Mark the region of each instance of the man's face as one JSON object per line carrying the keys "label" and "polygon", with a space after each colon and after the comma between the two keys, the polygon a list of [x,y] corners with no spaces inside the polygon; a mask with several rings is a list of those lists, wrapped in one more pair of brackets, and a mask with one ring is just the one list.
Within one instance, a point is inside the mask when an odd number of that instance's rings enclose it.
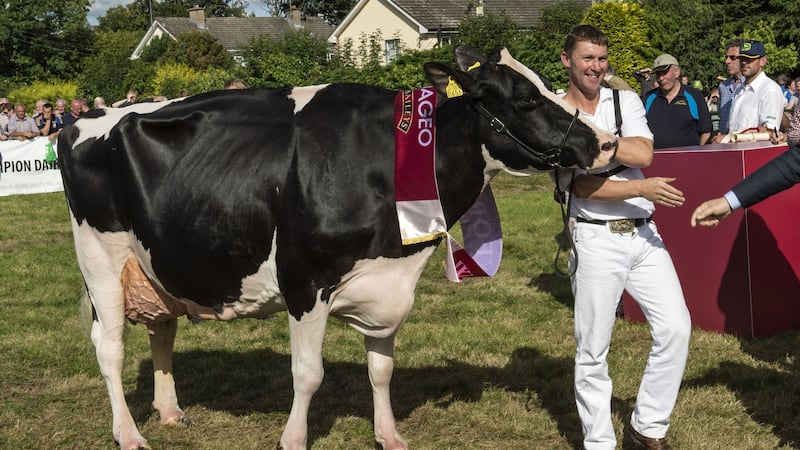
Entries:
{"label": "man's face", "polygon": [[70,104],[70,109],[71,113],[75,116],[79,115],[81,111],[81,105],[79,100],[73,100]]}
{"label": "man's face", "polygon": [[656,79],[661,90],[666,93],[671,91],[676,85],[680,79],[680,68],[674,65],[670,65],[667,69],[656,73]]}
{"label": "man's face", "polygon": [[15,113],[18,119],[23,120],[25,117],[26,113],[26,109],[23,105],[19,105],[15,107]]}
{"label": "man's face", "polygon": [[53,108],[51,107],[43,107],[42,113],[44,118],[47,119],[52,118],[53,116]]}
{"label": "man's face", "polygon": [[135,103],[137,100],[137,94],[133,93],[128,93],[126,99],[127,97],[127,101],[131,103]]}
{"label": "man's face", "polygon": [[742,56],[738,58],[739,61],[741,74],[748,80],[753,78],[758,75],[762,68],[766,63],[766,57],[750,58]]}
{"label": "man's face", "polygon": [[726,68],[729,74],[733,76],[739,76],[741,72],[740,71],[740,65],[737,56],[739,52],[739,47],[734,47],[726,49],[725,64]]}
{"label": "man's face", "polygon": [[561,55],[562,63],[568,70],[568,74],[571,84],[586,94],[595,94],[599,89],[602,81],[608,68],[608,48],[604,46],[599,46],[588,41],[581,41],[576,44],[569,56],[563,51]]}
{"label": "man's face", "polygon": [[63,113],[66,109],[66,103],[62,101],[60,101],[56,103],[56,111],[60,112],[58,113]]}

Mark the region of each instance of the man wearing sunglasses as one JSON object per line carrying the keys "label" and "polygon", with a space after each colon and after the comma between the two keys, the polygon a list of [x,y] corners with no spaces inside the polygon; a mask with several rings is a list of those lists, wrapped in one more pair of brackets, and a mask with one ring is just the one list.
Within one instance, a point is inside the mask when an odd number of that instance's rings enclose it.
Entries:
{"label": "man wearing sunglasses", "polygon": [[737,59],[742,40],[737,38],[730,40],[726,43],[725,54],[725,63],[729,76],[726,80],[722,81],[719,86],[719,103],[718,107],[719,115],[719,133],[712,137],[712,143],[717,143],[721,142],[722,138],[730,132],[729,127],[729,119],[732,100],[735,95],[744,84],[744,79],[741,73],[740,65]]}
{"label": "man wearing sunglasses", "polygon": [[747,129],[757,128],[759,132],[769,132],[772,136],[776,136],[782,119],[784,100],[780,86],[763,72],[763,68],[767,62],[766,52],[763,43],[753,40],[744,40],[737,56],[741,72],[745,79],[745,84],[736,94],[732,102],[729,121],[729,132],[737,132]]}

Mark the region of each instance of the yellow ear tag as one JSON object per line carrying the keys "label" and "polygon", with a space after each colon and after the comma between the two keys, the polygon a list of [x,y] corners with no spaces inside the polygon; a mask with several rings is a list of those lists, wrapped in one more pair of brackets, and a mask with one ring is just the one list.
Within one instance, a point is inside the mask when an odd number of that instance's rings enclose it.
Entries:
{"label": "yellow ear tag", "polygon": [[480,66],[482,64],[478,61],[477,60],[474,64],[468,67],[467,71],[470,71]]}
{"label": "yellow ear tag", "polygon": [[449,81],[446,87],[445,91],[448,98],[452,98],[457,97],[463,95],[463,91],[459,84],[455,82],[452,77],[449,77]]}

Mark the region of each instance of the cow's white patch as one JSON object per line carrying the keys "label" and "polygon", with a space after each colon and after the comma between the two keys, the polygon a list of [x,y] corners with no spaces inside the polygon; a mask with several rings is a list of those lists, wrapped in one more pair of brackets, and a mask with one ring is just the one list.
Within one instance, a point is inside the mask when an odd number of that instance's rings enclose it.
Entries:
{"label": "cow's white patch", "polygon": [[91,138],[99,139],[101,137],[108,139],[110,132],[117,123],[126,115],[132,113],[146,114],[160,109],[174,102],[183,101],[185,97],[159,102],[152,102],[136,103],[127,107],[117,108],[104,108],[105,112],[104,116],[96,118],[89,118],[77,121],[74,126],[80,130],[79,136],[73,144],[73,148],[78,146],[83,142]]}
{"label": "cow's white patch", "polygon": [[[208,320],[229,320],[250,317],[263,317],[286,309],[285,301],[278,287],[275,257],[276,237],[274,233],[269,259],[262,263],[256,272],[244,278],[241,283],[241,289],[238,301],[225,304],[221,313],[217,313],[214,309],[199,305],[189,298],[173,298],[187,305],[190,316]],[[144,249],[140,241],[131,234],[131,239],[136,242],[135,251],[138,260],[143,271],[151,282],[166,292],[163,286],[154,274],[150,252]]]}
{"label": "cow's white patch", "polygon": [[485,162],[484,175],[484,189],[489,183],[499,172],[504,171],[514,176],[529,176],[543,172],[541,170],[529,167],[524,170],[516,170],[508,168],[503,162],[491,156],[489,151],[483,143],[481,147],[482,151],[482,155]]}
{"label": "cow's white patch", "polygon": [[328,84],[324,84],[322,85],[306,86],[293,88],[288,98],[294,101],[295,105],[294,110],[294,114],[296,114],[303,109],[320,90],[328,86]]}
{"label": "cow's white patch", "polygon": [[430,246],[415,254],[401,258],[388,258],[366,259],[357,261],[352,270],[344,275],[331,296],[331,314],[347,323],[360,332],[368,336],[380,338],[393,335],[404,323],[413,305],[415,288],[423,269],[436,247]]}

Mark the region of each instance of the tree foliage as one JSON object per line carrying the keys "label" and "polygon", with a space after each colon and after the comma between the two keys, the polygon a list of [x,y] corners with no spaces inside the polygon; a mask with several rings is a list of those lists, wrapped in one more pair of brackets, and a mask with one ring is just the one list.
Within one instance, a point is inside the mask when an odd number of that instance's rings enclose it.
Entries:
{"label": "tree foliage", "polygon": [[0,59],[3,63],[0,67],[0,76],[27,81],[55,78],[73,79],[81,70],[80,60],[91,53],[91,31],[86,20],[90,0],[62,0],[58,2],[46,2],[30,0],[10,0],[0,5]]}
{"label": "tree foliage", "polygon": [[566,72],[560,61],[560,55],[566,35],[576,26],[580,23],[587,9],[585,4],[572,1],[558,2],[543,9],[542,21],[531,31],[522,33],[515,39],[513,46],[509,49],[516,59],[551,81],[555,89],[560,88],[566,88],[568,80]]}
{"label": "tree foliage", "polygon": [[243,17],[245,12],[245,2],[241,0],[165,0],[161,1],[151,0],[133,0],[128,4],[109,8],[104,16],[99,17],[97,29],[101,31],[146,31],[151,23],[151,13],[150,8],[152,4],[152,18],[163,17],[188,17],[188,10],[196,5],[204,8],[205,15],[209,17]]}
{"label": "tree foliage", "polygon": [[233,59],[220,43],[212,36],[206,32],[197,30],[187,33],[180,34],[175,41],[170,42],[167,48],[158,60],[158,64],[175,63],[184,64],[198,70],[204,70],[210,67],[225,69],[230,69],[233,65]]}
{"label": "tree foliage", "polygon": [[518,34],[516,25],[514,23],[504,11],[498,14],[487,14],[483,16],[477,17],[468,16],[461,21],[458,28],[458,38],[459,42],[481,51],[487,53],[494,47],[499,45],[510,47]]}
{"label": "tree foliage", "polygon": [[584,23],[593,25],[604,31],[609,40],[609,61],[615,68],[617,75],[624,79],[633,86],[638,86],[632,75],[633,71],[639,68],[651,65],[652,59],[648,57],[649,43],[647,36],[648,26],[644,18],[644,11],[638,3],[628,2],[611,2],[596,4],[589,9],[584,19]]}
{"label": "tree foliage", "polygon": [[83,69],[77,78],[80,94],[89,97],[101,96],[107,99],[115,99],[124,95],[126,88],[120,84],[125,79],[132,65],[129,58],[133,50],[141,38],[140,33],[133,31],[106,31],[97,33],[94,42],[95,54],[84,58],[82,62]]}
{"label": "tree foliage", "polygon": [[247,62],[245,66],[241,69],[252,86],[281,87],[314,84],[319,82],[322,78],[322,72],[326,63],[327,53],[327,44],[325,40],[312,34],[308,31],[303,29],[285,31],[278,39],[273,39],[266,35],[255,38],[251,41],[244,52],[244,57]]}

